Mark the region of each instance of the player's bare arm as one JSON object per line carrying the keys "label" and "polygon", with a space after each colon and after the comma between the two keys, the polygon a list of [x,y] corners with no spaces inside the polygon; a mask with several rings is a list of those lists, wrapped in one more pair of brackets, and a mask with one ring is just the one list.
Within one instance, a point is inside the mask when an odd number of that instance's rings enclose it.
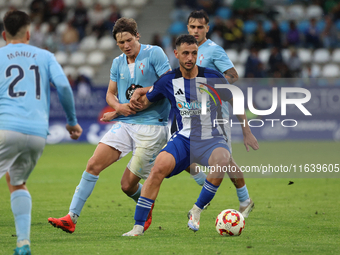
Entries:
{"label": "player's bare arm", "polygon": [[233,67],[227,70],[223,73],[225,77],[228,81],[231,85],[232,84],[238,80],[239,76],[235,68]]}
{"label": "player's bare arm", "polygon": [[[259,149],[259,146],[257,140],[253,134],[252,133],[248,124],[248,121],[246,116],[245,113],[241,115],[236,115],[240,123],[244,123],[241,126],[242,128],[244,143],[245,146],[247,151],[249,152],[249,146],[255,150]],[[233,104],[233,99],[232,98],[229,102],[232,106]]]}
{"label": "player's bare arm", "polygon": [[117,96],[117,82],[110,80],[107,92],[106,99],[107,102],[109,106],[116,110],[116,114],[121,115],[128,116],[136,113],[137,112],[131,109],[129,104],[128,103],[124,104],[120,104],[118,99]]}
{"label": "player's bare arm", "polygon": [[108,112],[104,113],[102,118],[99,120],[105,122],[109,122],[118,116],[119,116],[116,111],[111,111],[113,112]]}

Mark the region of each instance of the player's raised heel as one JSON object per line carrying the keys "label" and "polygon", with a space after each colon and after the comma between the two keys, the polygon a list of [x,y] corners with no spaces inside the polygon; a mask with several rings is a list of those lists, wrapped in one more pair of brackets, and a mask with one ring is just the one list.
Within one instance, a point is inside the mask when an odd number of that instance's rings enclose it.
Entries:
{"label": "player's raised heel", "polygon": [[248,205],[243,207],[241,206],[240,205],[239,212],[241,212],[244,218],[248,218],[248,217],[250,213],[254,208],[254,206],[255,206],[253,201],[250,198],[250,201]]}
{"label": "player's raised heel", "polygon": [[154,206],[154,202],[151,207],[151,209],[147,217],[147,219],[144,225],[144,232],[149,228],[152,222],[152,213]]}
{"label": "player's raised heel", "polygon": [[192,209],[188,212],[188,220],[189,218],[188,224],[188,228],[194,231],[195,232],[199,230],[200,220],[200,215],[202,211],[202,209],[201,209],[195,205],[194,205]]}
{"label": "player's raised heel", "polygon": [[30,247],[29,245],[25,245],[21,247],[20,248],[18,247],[17,246],[15,250],[14,248],[14,255],[31,255]]}
{"label": "player's raised heel", "polygon": [[67,214],[67,215],[61,218],[48,218],[48,222],[53,226],[57,228],[61,228],[64,231],[68,233],[73,233],[75,230],[75,225],[77,224],[74,224],[69,214]]}
{"label": "player's raised heel", "polygon": [[133,229],[132,230],[128,232],[123,234],[122,236],[140,236],[144,234],[144,227],[140,225],[134,225]]}

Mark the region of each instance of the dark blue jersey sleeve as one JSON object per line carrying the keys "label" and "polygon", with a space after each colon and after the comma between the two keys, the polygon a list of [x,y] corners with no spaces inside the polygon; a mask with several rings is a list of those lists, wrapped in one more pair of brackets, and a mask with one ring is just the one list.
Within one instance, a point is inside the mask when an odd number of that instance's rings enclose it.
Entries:
{"label": "dark blue jersey sleeve", "polygon": [[164,98],[165,98],[164,91],[164,87],[161,81],[164,79],[160,79],[158,80],[157,80],[147,93],[146,96],[150,102],[155,102],[160,100]]}

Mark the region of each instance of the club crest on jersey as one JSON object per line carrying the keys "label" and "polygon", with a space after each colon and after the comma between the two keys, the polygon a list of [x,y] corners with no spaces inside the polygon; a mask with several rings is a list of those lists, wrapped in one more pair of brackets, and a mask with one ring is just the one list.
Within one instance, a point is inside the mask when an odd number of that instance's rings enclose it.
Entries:
{"label": "club crest on jersey", "polygon": [[144,76],[143,71],[143,70],[145,66],[142,62],[139,66],[139,69],[141,69],[142,76],[143,74]]}
{"label": "club crest on jersey", "polygon": [[143,86],[139,85],[132,84],[126,91],[126,97],[129,101],[130,100],[134,92],[137,88],[143,88],[141,87]]}
{"label": "club crest on jersey", "polygon": [[209,92],[206,88],[205,90],[205,86],[211,90],[217,97],[220,103],[220,105],[222,105],[222,101],[221,101],[220,97],[215,89],[211,86],[207,84],[200,82],[197,83],[201,84],[196,88],[200,91],[198,92],[202,94],[205,92],[212,98],[216,106],[217,104],[217,103],[214,97],[211,92]]}
{"label": "club crest on jersey", "polygon": [[200,62],[200,66],[202,63],[202,59],[203,61],[204,57],[202,53],[199,57]]}

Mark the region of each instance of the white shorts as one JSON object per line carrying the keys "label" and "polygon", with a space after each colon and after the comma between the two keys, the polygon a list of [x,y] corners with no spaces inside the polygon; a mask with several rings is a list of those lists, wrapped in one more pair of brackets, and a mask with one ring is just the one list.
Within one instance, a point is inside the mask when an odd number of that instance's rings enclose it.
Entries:
{"label": "white shorts", "polygon": [[46,139],[38,136],[23,134],[18,132],[6,130],[0,130],[0,178],[7,172],[9,172],[11,181],[10,180],[11,185],[15,186],[20,185],[26,182],[29,176],[33,170],[38,160],[42,154],[44,148],[46,143]]}
{"label": "white shorts", "polygon": [[100,141],[100,142],[116,149],[121,152],[119,160],[132,151],[132,157],[127,166],[129,170],[137,176],[143,179],[147,179],[154,164],[155,159],[161,149],[163,148],[167,141],[167,127],[165,126],[150,125],[130,124],[121,122],[117,122],[104,136]]}

